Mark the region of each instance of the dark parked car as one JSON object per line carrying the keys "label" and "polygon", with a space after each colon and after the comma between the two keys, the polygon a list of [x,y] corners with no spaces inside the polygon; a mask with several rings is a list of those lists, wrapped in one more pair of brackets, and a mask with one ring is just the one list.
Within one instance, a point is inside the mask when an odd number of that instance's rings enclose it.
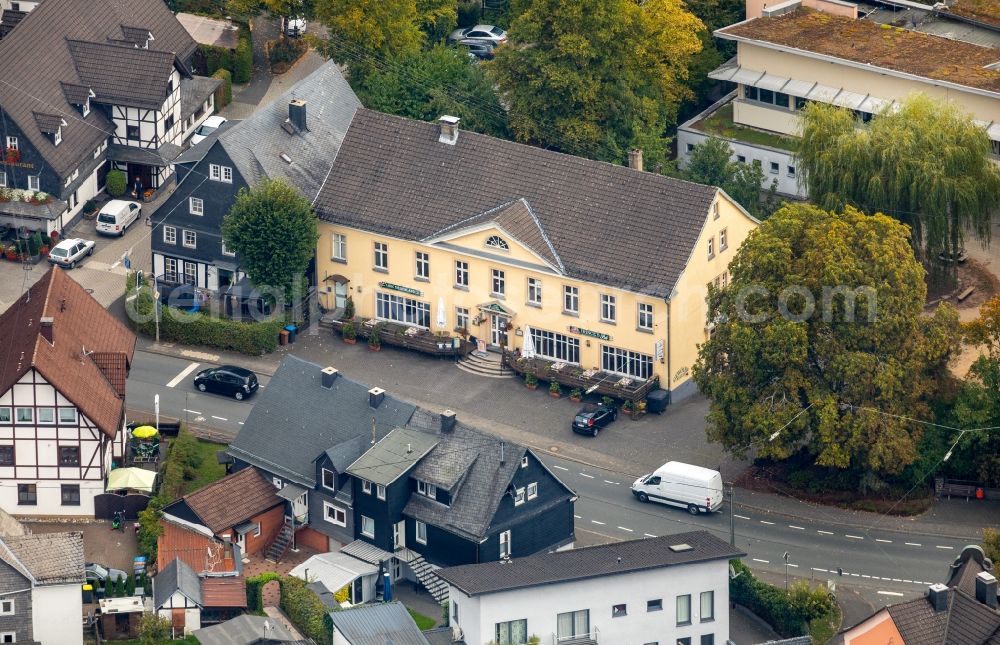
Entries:
{"label": "dark parked car", "polygon": [[230,396],[238,400],[242,400],[256,392],[259,386],[257,377],[252,371],[236,366],[223,365],[219,367],[211,368],[199,372],[194,379],[194,385],[201,392],[207,391]]}
{"label": "dark parked car", "polygon": [[603,404],[587,404],[576,415],[572,423],[572,430],[576,433],[597,436],[599,430],[605,427],[616,419],[617,415],[617,408],[607,406]]}
{"label": "dark parked car", "polygon": [[485,41],[463,40],[457,44],[466,48],[470,56],[482,60],[492,60],[495,56],[495,45]]}

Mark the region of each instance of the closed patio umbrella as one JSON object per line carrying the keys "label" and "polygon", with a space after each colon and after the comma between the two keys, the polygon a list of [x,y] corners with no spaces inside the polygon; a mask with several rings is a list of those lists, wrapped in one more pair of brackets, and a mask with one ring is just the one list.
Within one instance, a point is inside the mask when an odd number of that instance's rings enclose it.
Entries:
{"label": "closed patio umbrella", "polygon": [[438,328],[443,329],[447,329],[447,317],[446,312],[445,301],[443,297],[440,296],[437,309],[437,320],[436,320]]}
{"label": "closed patio umbrella", "polygon": [[524,333],[524,338],[522,350],[522,355],[526,358],[532,358],[535,356],[535,352],[533,338],[530,327],[525,326]]}

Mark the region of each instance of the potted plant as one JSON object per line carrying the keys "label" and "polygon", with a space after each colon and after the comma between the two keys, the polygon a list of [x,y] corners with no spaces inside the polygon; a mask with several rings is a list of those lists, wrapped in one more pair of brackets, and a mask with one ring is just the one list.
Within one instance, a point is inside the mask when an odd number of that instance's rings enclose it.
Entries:
{"label": "potted plant", "polygon": [[354,318],[355,312],[355,308],[352,297],[347,297],[345,302],[344,311],[342,317],[343,320],[350,320]]}
{"label": "potted plant", "polygon": [[528,390],[536,390],[538,382],[537,376],[533,373],[525,373],[525,384]]}
{"label": "potted plant", "polygon": [[369,349],[373,351],[380,351],[381,346],[380,329],[380,325],[375,325],[372,329],[369,335],[368,342]]}
{"label": "potted plant", "polygon": [[554,380],[550,382],[549,391],[549,395],[553,398],[560,398],[562,394],[560,384]]}
{"label": "potted plant", "polygon": [[50,249],[49,245],[47,244],[42,244],[40,248],[40,253],[42,257],[47,257],[49,253]]}
{"label": "potted plant", "polygon": [[633,402],[627,399],[623,403],[621,407],[622,411],[629,413],[633,410]]}
{"label": "potted plant", "polygon": [[50,232],[49,236],[51,240],[51,247],[58,243],[60,235],[56,229]]}
{"label": "potted plant", "polygon": [[606,407],[611,408],[615,407],[615,401],[613,397],[607,396],[602,396],[602,404]]}
{"label": "potted plant", "polygon": [[580,388],[574,388],[570,393],[570,399],[577,403],[582,402],[583,393]]}
{"label": "potted plant", "polygon": [[356,344],[356,338],[357,332],[353,322],[347,322],[342,327],[342,336],[344,343],[353,345]]}
{"label": "potted plant", "polygon": [[20,162],[20,150],[8,147],[5,152],[5,163],[11,164]]}
{"label": "potted plant", "polygon": [[10,261],[16,261],[19,259],[19,255],[15,245],[11,245],[6,248],[5,252],[6,258]]}

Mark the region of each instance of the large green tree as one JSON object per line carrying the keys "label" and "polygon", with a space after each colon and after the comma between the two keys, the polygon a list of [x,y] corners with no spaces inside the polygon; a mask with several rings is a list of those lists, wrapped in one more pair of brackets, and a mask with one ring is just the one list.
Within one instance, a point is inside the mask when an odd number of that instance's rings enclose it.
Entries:
{"label": "large green tree", "polygon": [[936,100],[916,93],[904,100],[896,110],[884,110],[863,126],[852,112],[821,103],[811,103],[804,111],[802,134],[798,149],[799,167],[804,170],[810,199],[825,208],[836,209],[850,203],[867,212],[884,212],[911,226],[913,247],[926,258],[933,258],[942,252],[955,253],[962,249],[966,232],[970,231],[980,240],[989,241],[991,213],[1000,201],[1000,171],[990,158],[991,144],[984,130],[955,104]]}
{"label": "large green tree", "polygon": [[416,0],[314,0],[316,16],[328,26],[329,34],[328,54],[337,61],[347,65],[352,76],[362,76],[384,67],[389,60],[419,52],[426,36],[419,28],[419,16]]}
{"label": "large green tree", "polygon": [[267,179],[248,190],[242,188],[222,224],[222,235],[226,246],[236,252],[241,264],[255,285],[281,288],[287,300],[301,284],[318,240],[316,218],[310,202],[287,182],[281,179]]}
{"label": "large green tree", "polygon": [[759,160],[755,160],[749,164],[731,162],[733,151],[727,142],[717,137],[711,137],[696,146],[690,154],[688,164],[681,176],[691,181],[720,187],[750,213],[761,220],[767,217],[777,208],[778,202],[776,194],[777,181],[773,181],[769,187],[765,188],[766,177]]}
{"label": "large green tree", "polygon": [[685,9],[681,0],[604,0],[513,0],[512,13],[516,16],[509,31],[512,44],[498,49],[496,58],[488,67],[509,109],[511,127],[518,140],[582,156],[621,163],[631,147],[642,148],[650,165],[664,163],[668,155],[666,129],[675,122],[679,102],[691,94],[686,84],[689,65],[702,46],[699,36],[705,25]]}
{"label": "large green tree", "polygon": [[901,417],[928,418],[929,404],[945,375],[958,333],[958,314],[952,306],[940,306],[931,316],[922,316],[925,294],[924,271],[909,245],[909,229],[883,214],[868,216],[848,206],[841,214],[804,204],[789,204],[778,210],[746,239],[729,267],[732,275],[728,288],[710,291],[710,318],[716,322],[715,335],[702,346],[694,372],[696,382],[711,402],[708,435],[735,455],[744,456],[752,446],[758,456],[779,459],[805,455],[815,465],[855,472],[860,487],[878,487],[886,475],[897,473],[916,459],[922,426]]}
{"label": "large green tree", "polygon": [[480,65],[471,62],[464,52],[456,48],[437,45],[428,51],[401,57],[392,65],[351,82],[363,105],[371,109],[416,119],[432,121],[445,114],[461,117],[463,128],[500,137],[508,136],[506,115],[493,85],[485,76]]}

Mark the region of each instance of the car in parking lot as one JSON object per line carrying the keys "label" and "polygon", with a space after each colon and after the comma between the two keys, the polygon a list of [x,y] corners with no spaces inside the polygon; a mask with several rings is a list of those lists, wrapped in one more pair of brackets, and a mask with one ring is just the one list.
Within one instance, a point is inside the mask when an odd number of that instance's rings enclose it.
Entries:
{"label": "car in parking lot", "polygon": [[597,437],[599,431],[614,421],[617,416],[617,408],[600,403],[601,404],[586,404],[575,416],[572,423],[572,429],[575,433],[588,435]]}
{"label": "car in parking lot", "polygon": [[62,240],[50,250],[48,258],[49,263],[65,268],[73,269],[81,259],[92,254],[95,247],[95,242],[78,238],[68,238]]}
{"label": "car in parking lot", "polygon": [[119,576],[125,579],[128,575],[125,571],[109,567],[96,563],[85,563],[85,576],[87,583],[92,585],[96,588],[102,587],[108,578],[113,582],[117,581]]}
{"label": "car in parking lot", "polygon": [[481,60],[492,60],[495,56],[495,48],[493,44],[483,41],[470,40],[466,39],[458,42],[457,44],[466,49],[470,57]]}
{"label": "car in parking lot", "polygon": [[464,40],[470,40],[482,42],[489,42],[495,45],[500,45],[507,41],[507,33],[502,29],[493,25],[477,25],[473,27],[461,28],[454,31],[448,36],[448,42],[453,43],[457,43]]}
{"label": "car in parking lot", "polygon": [[251,371],[237,366],[223,365],[218,367],[210,368],[201,371],[194,377],[194,385],[200,392],[211,392],[231,396],[238,400],[242,400],[257,391],[259,384],[256,375]]}

